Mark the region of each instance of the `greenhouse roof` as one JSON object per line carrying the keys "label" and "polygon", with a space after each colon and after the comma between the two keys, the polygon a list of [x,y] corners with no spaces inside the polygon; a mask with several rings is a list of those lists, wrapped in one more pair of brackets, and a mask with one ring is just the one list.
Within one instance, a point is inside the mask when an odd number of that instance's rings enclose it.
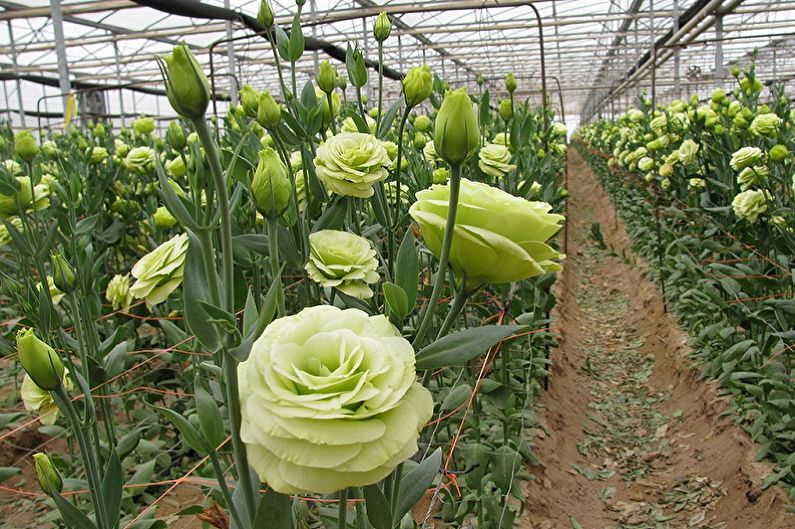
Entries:
{"label": "greenhouse roof", "polygon": [[[754,0],[541,0],[534,2],[542,19],[548,91],[554,107],[562,99],[566,113],[573,119],[589,117],[610,104],[609,94],[623,107],[641,90],[651,91],[652,43],[657,42],[656,97],[667,99],[720,85],[729,78],[732,63],[748,64],[755,47],[761,47],[756,61],[762,78],[788,80],[795,71],[790,46],[795,2]],[[67,0],[60,3],[66,71],[59,69],[59,37],[50,0],[0,1],[2,64],[6,110],[22,105],[29,112],[62,113],[59,79],[67,76],[73,88],[126,86],[131,89],[105,91],[105,107],[108,114],[143,113],[168,116],[171,112],[163,97],[137,89],[161,89],[162,85],[154,56],[166,54],[177,42],[187,42],[209,70],[210,45],[229,36],[242,37],[255,33],[243,23],[240,13],[255,18],[260,0],[137,0]],[[370,60],[378,57],[372,30],[375,15],[386,10],[396,26],[384,46],[385,63],[399,73],[426,62],[453,86],[466,85],[477,93],[476,76],[483,74],[486,86],[499,98],[507,95],[502,81],[507,72],[515,72],[519,86],[517,95],[540,103],[541,69],[538,31],[533,9],[525,2],[453,0],[430,1],[309,0],[302,11],[303,32],[343,51],[348,44],[357,44]],[[280,91],[270,45],[262,36],[215,45],[213,59],[219,93],[229,93],[234,82]],[[299,86],[312,77],[318,62],[328,58],[326,51],[306,51],[298,63]],[[283,0],[271,0],[277,22],[288,29],[297,5]],[[209,7],[230,9],[232,21],[183,15]],[[392,98],[401,88],[395,80],[385,81]],[[166,6],[171,14],[142,4]]]}

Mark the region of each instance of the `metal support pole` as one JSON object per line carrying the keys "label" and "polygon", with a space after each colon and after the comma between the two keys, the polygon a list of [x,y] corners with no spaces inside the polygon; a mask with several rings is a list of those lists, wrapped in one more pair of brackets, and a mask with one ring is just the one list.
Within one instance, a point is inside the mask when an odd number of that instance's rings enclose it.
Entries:
{"label": "metal support pole", "polygon": [[[15,81],[17,96],[19,117],[21,126],[22,128],[26,128],[26,124],[23,100],[22,97],[21,82],[18,76],[19,75],[18,68],[17,56],[11,20],[7,20],[7,24],[9,36],[9,40],[11,51],[13,70],[16,77]],[[11,108],[10,107],[7,100],[7,108]],[[6,94],[6,100],[7,98],[7,92]]]}
{"label": "metal support pole", "polygon": [[[121,73],[120,54],[117,41],[115,39],[113,43],[116,62],[116,69],[117,83],[121,86],[122,82]],[[122,128],[126,127],[126,120],[124,102],[124,92],[122,88],[119,88],[119,97],[120,119],[121,126]]]}
{"label": "metal support pole", "polygon": [[[680,62],[680,48],[676,47],[674,54],[674,97],[677,99],[681,98],[681,85]],[[679,30],[679,21],[678,0],[673,0],[673,33],[676,34]]]}
{"label": "metal support pole", "polygon": [[540,60],[542,89],[542,109],[544,120],[544,124],[543,147],[546,149],[548,142],[548,136],[550,128],[550,119],[548,110],[549,104],[547,94],[545,57],[542,20],[539,12],[533,3],[527,3],[534,13],[536,18],[539,37]]}
{"label": "metal support pole", "polygon": [[651,90],[651,113],[653,117],[656,107],[656,85],[657,51],[656,41],[654,27],[654,0],[649,0],[650,6],[649,8],[650,12],[649,22],[650,26],[650,34],[651,46],[652,62],[651,69],[652,67]]}
{"label": "metal support pole", "polygon": [[723,38],[723,15],[717,15],[715,18],[715,34],[716,38],[715,59],[715,70],[716,84],[718,88],[724,88],[723,48],[722,40]]}
{"label": "metal support pole", "polygon": [[68,93],[71,91],[70,85],[63,27],[63,18],[61,9],[60,0],[51,0],[51,14],[55,43],[55,49],[58,62],[59,84],[60,89],[63,100],[63,107],[66,111]]}
{"label": "metal support pole", "polygon": [[[238,94],[239,88],[236,81],[235,75],[235,60],[233,40],[233,30],[231,21],[226,21],[225,25],[227,42],[226,47],[228,65],[228,69],[231,75],[229,76],[230,88],[230,98],[233,105],[238,105]],[[230,0],[224,0],[224,5],[228,10],[230,7]]]}

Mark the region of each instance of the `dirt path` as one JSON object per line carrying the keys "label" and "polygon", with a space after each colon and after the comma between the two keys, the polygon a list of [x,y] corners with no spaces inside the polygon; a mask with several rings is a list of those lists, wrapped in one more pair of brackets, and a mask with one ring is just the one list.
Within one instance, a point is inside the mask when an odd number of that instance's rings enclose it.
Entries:
{"label": "dirt path", "polygon": [[[542,416],[546,432],[540,432],[536,450],[544,466],[532,469],[537,479],[528,486],[529,527],[542,529],[795,529],[795,516],[785,512],[786,497],[777,489],[762,491],[759,486],[771,467],[753,461],[755,449],[745,433],[733,425],[725,402],[718,397],[714,383],[699,379],[699,370],[689,358],[686,337],[672,318],[663,314],[662,301],[655,289],[642,275],[621,222],[616,220],[613,206],[574,147],[570,151],[569,255],[563,276],[559,318],[563,326],[561,347],[553,353],[554,366]],[[593,223],[598,223],[606,244],[598,245],[591,236]]]}

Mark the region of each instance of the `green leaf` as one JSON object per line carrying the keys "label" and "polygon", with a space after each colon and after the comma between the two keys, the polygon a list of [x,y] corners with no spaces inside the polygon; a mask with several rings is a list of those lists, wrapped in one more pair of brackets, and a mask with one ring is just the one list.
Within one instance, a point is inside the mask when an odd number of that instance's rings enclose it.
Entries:
{"label": "green leaf", "polygon": [[256,529],[292,529],[294,526],[292,512],[292,500],[286,495],[278,493],[274,491],[270,491],[262,495],[259,503],[253,525]]}
{"label": "green leaf", "polygon": [[211,353],[217,352],[222,346],[221,336],[216,325],[209,323],[212,318],[206,311],[201,302],[210,302],[212,299],[207,278],[209,274],[218,274],[215,270],[205,270],[202,255],[203,247],[199,238],[193,232],[188,232],[189,242],[184,268],[184,275],[183,284],[191,286],[183,289],[185,319],[189,328],[203,346]]}
{"label": "green leaf", "polygon": [[289,51],[288,51],[290,39],[286,33],[279,25],[274,25],[274,31],[276,39],[276,46],[280,56],[284,61],[289,61]]}
{"label": "green leaf", "polygon": [[112,527],[115,526],[121,515],[122,485],[123,474],[120,459],[115,449],[111,449],[107,465],[102,481],[102,494],[104,505],[103,507]]}
{"label": "green leaf", "polygon": [[414,309],[416,302],[419,280],[419,255],[412,230],[407,230],[405,235],[398,250],[396,258],[395,281],[403,290],[407,297],[408,310],[407,313]]}
{"label": "green leaf", "polygon": [[367,516],[369,521],[375,529],[392,529],[392,512],[389,503],[380,488],[376,485],[370,485],[363,489],[366,504]]}
{"label": "green leaf", "polygon": [[384,114],[377,130],[377,138],[384,138],[391,128],[394,121],[398,113],[402,106],[404,99],[401,97],[396,100]]}
{"label": "green leaf", "polygon": [[225,429],[223,419],[218,405],[215,400],[210,394],[199,382],[194,387],[196,407],[200,426],[205,439],[211,447],[215,448],[221,444],[225,437]]}
{"label": "green leaf", "polygon": [[440,469],[442,460],[442,453],[441,448],[437,448],[432,454],[416,467],[409,472],[401,481],[400,493],[394,511],[394,520],[401,520],[405,514],[409,512],[422,497],[433,482]]}
{"label": "green leaf", "polygon": [[486,127],[490,121],[491,117],[491,112],[489,107],[490,103],[490,96],[488,88],[482,95],[479,107],[480,115],[480,124],[481,128]]}
{"label": "green leaf", "polygon": [[312,227],[312,233],[326,229],[338,229],[342,227],[347,214],[347,200],[345,197],[341,197],[338,202],[325,210],[317,220]]}
{"label": "green leaf", "polygon": [[247,292],[246,300],[243,313],[242,327],[244,336],[247,336],[256,323],[259,317],[258,311],[254,297],[250,287]]}
{"label": "green leaf", "polygon": [[161,407],[153,406],[154,409],[160,413],[176,427],[185,442],[190,448],[199,453],[204,454],[210,451],[214,447],[209,447],[207,442],[203,439],[201,435],[184,416],[170,409]]}
{"label": "green leaf", "polygon": [[353,109],[348,109],[347,116],[351,118],[357,126],[358,132],[366,134],[370,133],[367,123],[360,113]]}
{"label": "green leaf", "polygon": [[399,323],[405,318],[409,311],[408,300],[405,291],[399,286],[390,282],[385,282],[383,285],[383,289],[386,306],[387,315],[394,316],[395,320]]}
{"label": "green leaf", "polygon": [[65,523],[72,529],[96,529],[97,527],[91,519],[81,511],[77,507],[67,500],[60,494],[56,492],[52,497],[58,508]]}
{"label": "green leaf", "polygon": [[137,429],[134,429],[123,437],[118,443],[116,447],[116,451],[120,460],[124,460],[126,456],[133,452],[140,442],[141,434],[141,430]]}
{"label": "green leaf", "polygon": [[468,384],[464,384],[455,387],[450,391],[441,404],[440,411],[445,412],[456,409],[464,403],[472,395],[472,387]]}
{"label": "green leaf", "polygon": [[272,283],[267,293],[256,324],[247,334],[241,344],[230,351],[235,358],[242,362],[246,360],[249,355],[254,342],[261,335],[265,328],[273,319],[276,313],[277,307],[277,298],[281,291],[281,286],[280,273],[279,280]]}
{"label": "green leaf", "polygon": [[21,472],[20,468],[16,467],[0,467],[0,483],[20,473]]}
{"label": "green leaf", "polygon": [[169,183],[166,175],[159,160],[160,159],[156,159],[156,169],[158,177],[160,196],[164,204],[169,211],[179,222],[182,226],[195,231],[199,229],[199,224],[193,217]]}
{"label": "green leaf", "polygon": [[527,328],[526,326],[516,325],[487,325],[462,330],[445,336],[427,346],[416,354],[416,369],[422,370],[461,365],[487,351],[493,346],[509,336]]}

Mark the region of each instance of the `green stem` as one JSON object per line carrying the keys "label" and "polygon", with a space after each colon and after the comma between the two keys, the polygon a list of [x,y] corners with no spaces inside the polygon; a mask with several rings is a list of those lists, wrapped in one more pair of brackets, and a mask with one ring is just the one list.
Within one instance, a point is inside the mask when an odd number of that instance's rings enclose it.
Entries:
{"label": "green stem", "polygon": [[[357,529],[369,529],[370,527],[368,521],[366,509],[366,505],[364,501],[358,501],[355,505],[356,518],[357,522]],[[356,488],[356,497],[364,500],[363,488]]]}
{"label": "green stem", "polygon": [[448,213],[446,222],[443,242],[439,260],[439,264],[433,289],[429,300],[422,313],[417,333],[412,344],[415,348],[422,342],[429,329],[436,303],[440,295],[445,280],[457,210],[462,168],[460,164],[451,164],[450,168]]}
{"label": "green stem", "polygon": [[337,132],[336,125],[333,113],[333,107],[332,92],[327,92],[326,96],[329,108],[330,120],[330,125],[332,130],[332,134],[336,136]]}
{"label": "green stem", "polygon": [[212,465],[224,499],[237,526],[241,528],[247,528],[252,527],[250,523],[244,523],[234,503],[226,481],[225,475],[218,458],[217,452],[213,449],[208,455]]}
{"label": "green stem", "polygon": [[379,40],[378,43],[378,77],[378,112],[376,120],[376,134],[380,128],[380,125],[382,116],[383,92],[383,42]]}
{"label": "green stem", "polygon": [[243,489],[243,495],[251,517],[256,511],[255,492],[250,479],[246,449],[240,436],[240,431],[242,419],[238,390],[238,383],[237,360],[231,355],[226,355],[223,363],[225,383],[226,399],[230,422],[231,435],[235,465],[237,467],[239,484]]}
{"label": "green stem", "polygon": [[450,306],[448,313],[436,337],[436,341],[446,335],[456,318],[464,307],[468,298],[468,295],[462,286],[456,295],[453,302]]}
{"label": "green stem", "polygon": [[348,490],[347,488],[340,491],[339,496],[338,519],[338,529],[347,529],[347,516]]}
{"label": "green stem", "polygon": [[358,106],[361,116],[365,123],[367,122],[367,116],[364,109],[362,102],[362,100],[361,87],[356,86],[357,102]]}
{"label": "green stem", "polygon": [[99,529],[110,529],[107,520],[107,515],[102,495],[101,481],[98,470],[94,452],[91,448],[86,437],[86,432],[70,398],[62,384],[51,393],[55,402],[66,417],[72,427],[74,436],[77,440],[86,472],[90,493],[94,507]]}
{"label": "green stem", "polygon": [[390,268],[390,272],[394,273],[394,268],[395,242],[394,233],[400,220],[401,194],[401,171],[403,144],[403,135],[405,124],[409,116],[411,108],[407,106],[402,116],[399,124],[397,141],[398,147],[396,160],[395,179],[395,185],[396,197],[394,223],[388,234],[388,246],[387,250],[388,264]]}
{"label": "green stem", "polygon": [[[267,217],[268,237],[269,259],[271,271],[271,278],[273,282],[281,281],[278,242],[278,220],[271,215]],[[278,290],[277,297],[277,312],[279,317],[285,316],[285,302],[282,288]]]}
{"label": "green stem", "polygon": [[[400,491],[404,464],[402,461],[395,469],[393,472],[394,476],[394,483],[391,491],[391,495],[389,499],[390,505],[394,509],[398,502]],[[400,520],[393,520],[393,525],[400,522]]]}

